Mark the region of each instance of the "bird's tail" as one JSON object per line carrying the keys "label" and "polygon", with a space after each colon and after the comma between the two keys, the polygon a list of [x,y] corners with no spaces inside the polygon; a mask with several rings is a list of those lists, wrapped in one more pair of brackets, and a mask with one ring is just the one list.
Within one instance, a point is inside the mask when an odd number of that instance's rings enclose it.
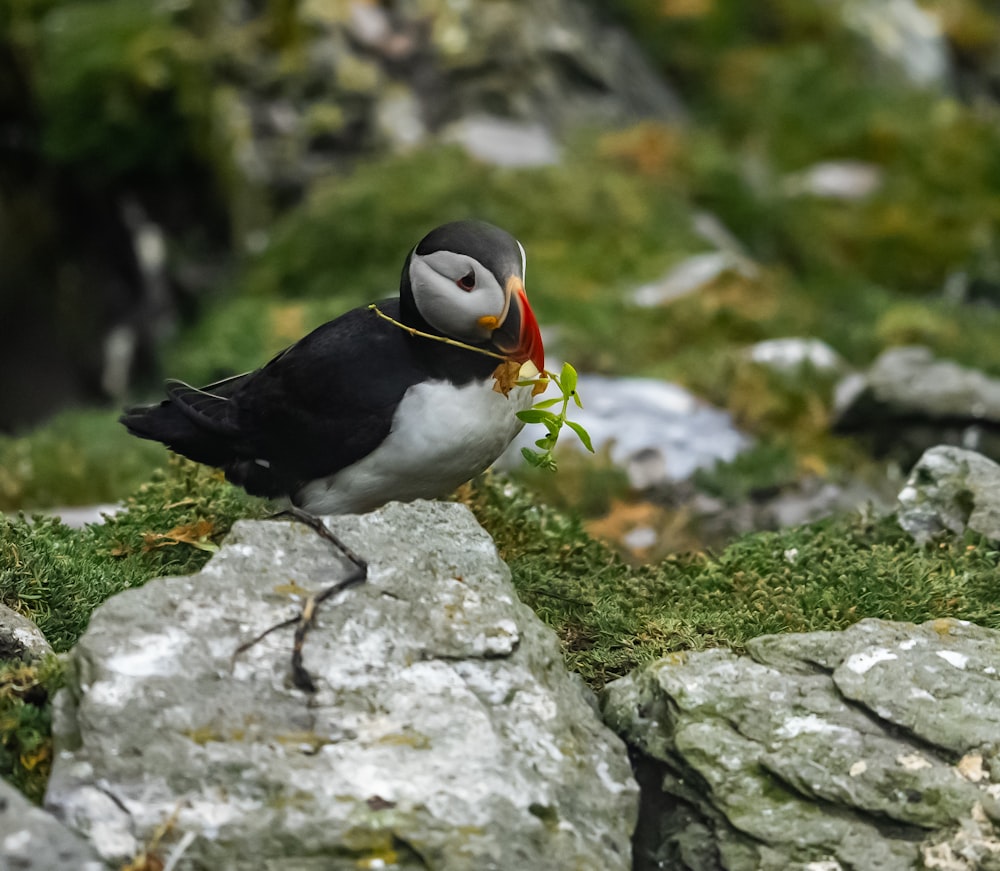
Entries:
{"label": "bird's tail", "polygon": [[162,443],[172,450],[198,462],[221,468],[232,460],[233,452],[229,441],[205,430],[189,419],[172,400],[166,400],[157,405],[133,407],[125,410],[119,419],[129,432],[138,437]]}
{"label": "bird's tail", "polygon": [[178,381],[169,381],[166,387],[168,398],[156,405],[133,407],[125,410],[118,420],[134,435],[162,443],[172,450],[198,462],[224,469],[239,458],[239,431],[236,420],[236,410],[230,397],[245,376],[238,377],[203,388],[195,388]]}

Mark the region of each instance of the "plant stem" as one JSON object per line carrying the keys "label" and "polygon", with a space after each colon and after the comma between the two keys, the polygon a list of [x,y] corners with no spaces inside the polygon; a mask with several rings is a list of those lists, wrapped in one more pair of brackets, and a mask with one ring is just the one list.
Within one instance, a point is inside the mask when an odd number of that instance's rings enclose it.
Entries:
{"label": "plant stem", "polygon": [[412,336],[424,338],[467,350],[508,362],[514,362],[507,356],[449,338],[428,333],[409,326],[385,314],[374,304],[370,304],[367,308],[381,318],[404,330]]}

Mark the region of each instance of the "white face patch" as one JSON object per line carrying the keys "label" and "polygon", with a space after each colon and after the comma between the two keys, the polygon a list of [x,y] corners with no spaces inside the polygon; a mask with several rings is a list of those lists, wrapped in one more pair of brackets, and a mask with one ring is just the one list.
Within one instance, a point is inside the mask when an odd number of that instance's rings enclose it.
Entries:
{"label": "white face patch", "polygon": [[[500,320],[506,315],[507,295],[495,276],[474,257],[447,251],[436,251],[425,255],[412,254],[409,271],[413,298],[419,312],[427,322],[446,335],[460,340],[476,342],[489,340],[493,330],[479,325],[480,318],[491,317]],[[465,284],[470,275],[474,276],[473,289],[466,289]]]}

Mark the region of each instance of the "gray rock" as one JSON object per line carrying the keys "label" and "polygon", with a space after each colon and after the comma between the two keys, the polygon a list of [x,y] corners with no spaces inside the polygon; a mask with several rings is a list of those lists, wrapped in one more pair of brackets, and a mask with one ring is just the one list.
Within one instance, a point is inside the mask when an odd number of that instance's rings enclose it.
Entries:
{"label": "gray rock", "polygon": [[949,446],[940,446],[927,450],[914,467],[904,487],[898,495],[898,522],[920,544],[925,544],[940,533],[963,534],[967,529],[1000,542],[1000,465],[976,452]]}
{"label": "gray rock", "polygon": [[19,791],[0,778],[0,871],[54,871],[63,869],[75,871],[102,871],[106,866],[87,843],[48,813],[30,803]]}
{"label": "gray rock", "polygon": [[34,661],[53,653],[53,649],[33,621],[0,603],[0,659],[23,659],[27,661]]}
{"label": "gray rock", "polygon": [[711,284],[727,274],[735,272],[751,279],[756,273],[756,266],[747,258],[741,257],[728,250],[718,250],[691,255],[673,266],[657,280],[640,286],[631,292],[631,299],[634,304],[643,308],[657,307],[697,291]]}
{"label": "gray rock", "polygon": [[392,145],[394,151],[404,151],[414,148],[426,140],[427,132],[418,99],[411,89],[402,85],[395,85],[384,89],[375,112],[376,126],[381,138]]}
{"label": "gray rock", "polygon": [[833,420],[837,430],[863,433],[872,441],[875,453],[892,455],[905,468],[909,468],[925,449],[941,444],[953,444],[1000,457],[1000,380],[948,360],[937,360],[929,348],[915,346],[889,349],[879,356],[865,374],[853,373],[842,380],[835,390]]}
{"label": "gray rock", "polygon": [[[865,620],[845,631],[766,636],[750,642],[748,657],[714,649],[660,660],[608,686],[602,699],[605,718],[639,751],[638,776],[643,785],[642,820],[636,842],[636,868],[743,869],[913,869],[927,867],[1000,868],[1000,839],[995,825],[1000,816],[998,737],[1000,733],[1000,633],[951,619],[921,625]],[[933,865],[934,857],[958,861],[953,865]]]}
{"label": "gray rock", "polygon": [[884,173],[880,167],[875,164],[859,161],[841,160],[819,162],[782,179],[781,186],[784,193],[789,196],[811,196],[820,198],[852,201],[867,198],[882,186]]}
{"label": "gray rock", "polygon": [[877,358],[865,376],[845,380],[838,389],[835,404],[835,412],[841,422],[855,414],[866,415],[877,413],[882,417],[901,417],[918,415],[930,419],[960,419],[1000,423],[1000,380],[948,360],[937,360],[929,348],[918,346],[890,348]]}
{"label": "gray rock", "polygon": [[113,516],[123,510],[124,506],[120,503],[101,503],[93,505],[56,507],[44,509],[42,513],[58,517],[63,524],[75,529],[80,529],[91,524],[103,524],[108,516]]}
{"label": "gray rock", "polygon": [[441,140],[461,145],[473,158],[498,166],[516,167],[541,166],[555,164],[559,159],[559,147],[549,130],[542,123],[529,123],[480,114],[457,120],[442,131]]}
{"label": "gray rock", "polygon": [[176,869],[355,869],[361,867],[394,869],[631,868],[630,842],[638,797],[623,746],[601,723],[578,683],[565,670],[556,638],[518,599],[491,540],[462,505],[418,502],[390,505],[370,515],[330,518],[337,535],[371,561],[369,582],[325,603],[305,646],[305,661],[319,689],[312,698],[287,686],[291,630],[275,632],[231,662],[236,646],[277,621],[296,613],[303,590],[320,590],[342,575],[341,559],[313,532],[300,523],[239,522],[218,553],[197,576],[162,579],[116,596],[95,612],[87,632],[72,652],[68,687],[55,700],[56,757],[46,804],[91,839],[103,856],[120,862],[173,815],[164,850],[182,850]]}

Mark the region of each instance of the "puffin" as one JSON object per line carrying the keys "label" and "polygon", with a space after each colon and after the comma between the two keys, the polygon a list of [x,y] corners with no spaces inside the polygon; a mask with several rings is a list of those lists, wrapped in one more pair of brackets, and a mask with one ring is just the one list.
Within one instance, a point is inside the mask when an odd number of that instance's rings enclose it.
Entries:
{"label": "puffin", "polygon": [[[130,408],[119,419],[134,436],[159,442],[194,461],[223,469],[228,480],[250,492],[315,515],[366,513],[392,500],[407,501],[444,495],[488,468],[505,449],[524,425],[515,414],[532,404],[532,387],[519,386],[506,393],[495,389],[498,359],[411,333],[363,305],[319,327],[256,370],[198,388],[174,379],[166,382],[166,399],[157,404]],[[378,310],[410,329],[461,342],[521,364],[530,362],[539,373],[545,369],[542,338],[524,287],[526,258],[523,246],[507,232],[486,222],[467,220],[444,224],[431,231],[408,253],[402,271],[398,297],[377,303]]]}
{"label": "puffin", "polygon": [[539,374],[545,370],[542,338],[524,287],[526,256],[523,246],[508,232],[486,222],[467,220],[444,224],[431,231],[406,255],[397,297],[354,309],[320,326],[256,370],[201,387],[170,379],[161,403],[128,408],[119,419],[134,436],[159,442],[194,461],[222,469],[227,479],[252,494],[275,500],[285,513],[305,523],[340,550],[353,566],[343,579],[307,599],[300,614],[273,626],[236,650],[238,655],[275,629],[296,624],[292,660],[292,683],[308,693],[317,689],[302,662],[303,643],[321,602],[367,578],[367,562],[337,537],[321,519],[321,515],[369,512],[388,502],[441,497],[488,468],[524,426],[516,413],[530,406],[535,389],[499,376],[505,364],[531,364]]}

